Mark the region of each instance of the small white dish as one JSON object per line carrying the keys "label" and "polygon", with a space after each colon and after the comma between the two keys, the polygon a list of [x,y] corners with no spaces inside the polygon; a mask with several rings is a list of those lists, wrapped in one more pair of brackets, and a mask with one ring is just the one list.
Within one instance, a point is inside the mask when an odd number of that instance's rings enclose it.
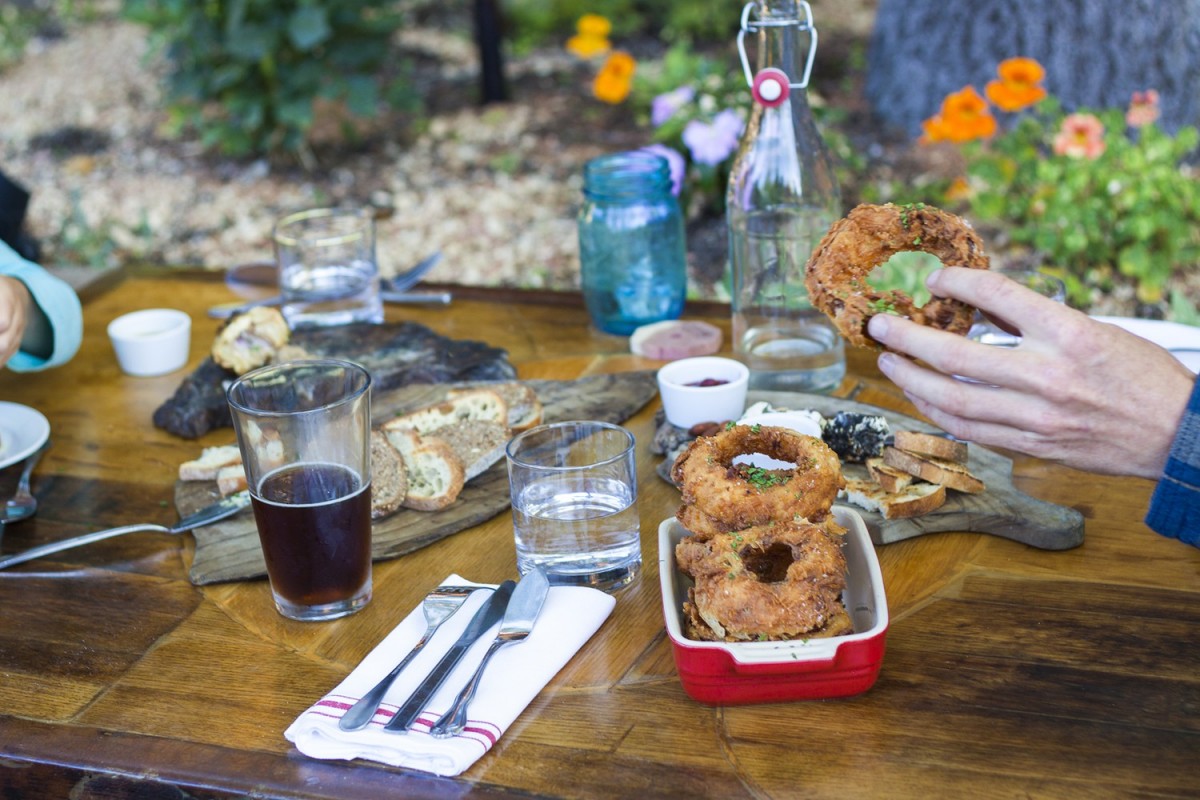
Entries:
{"label": "small white dish", "polygon": [[[749,379],[749,369],[737,360],[719,357],[706,356],[681,359],[671,362],[659,369],[657,376],[659,390],[667,420],[674,426],[686,429],[703,422],[722,423],[739,418],[744,411]],[[700,385],[707,382],[720,382],[713,385]]]}
{"label": "small white dish", "polygon": [[44,415],[32,408],[11,402],[0,401],[0,469],[22,461],[38,449],[48,439],[50,432],[50,424]]}
{"label": "small white dish", "polygon": [[107,330],[122,370],[131,376],[146,377],[167,374],[184,366],[188,360],[191,325],[191,318],[184,312],[171,309],[146,309],[121,316],[111,322]]}

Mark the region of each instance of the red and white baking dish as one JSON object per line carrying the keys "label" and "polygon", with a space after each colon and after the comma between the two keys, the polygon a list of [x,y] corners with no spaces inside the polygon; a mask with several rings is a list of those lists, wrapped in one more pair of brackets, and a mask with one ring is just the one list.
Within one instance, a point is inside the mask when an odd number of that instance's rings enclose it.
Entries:
{"label": "red and white baking dish", "polygon": [[659,527],[659,565],[666,628],[671,639],[677,671],[686,693],[694,699],[714,706],[844,697],[866,692],[875,683],[881,666],[889,617],[880,567],[871,539],[860,516],[854,510],[836,505],[832,512],[846,531],[847,585],[842,597],[854,625],[854,633],[838,637],[780,642],[703,642],[685,638],[682,632],[682,607],[693,579],[677,570],[674,546],[689,533],[675,518],[665,520]]}

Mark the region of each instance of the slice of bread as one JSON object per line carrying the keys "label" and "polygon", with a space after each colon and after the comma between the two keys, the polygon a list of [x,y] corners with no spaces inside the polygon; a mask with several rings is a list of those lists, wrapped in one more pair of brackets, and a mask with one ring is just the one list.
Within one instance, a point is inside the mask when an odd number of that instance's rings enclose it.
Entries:
{"label": "slice of bread", "polygon": [[213,360],[219,365],[240,375],[271,362],[280,348],[287,344],[291,333],[281,312],[273,307],[259,306],[233,317],[217,334],[211,352]]}
{"label": "slice of bread", "polygon": [[224,467],[219,470],[216,477],[219,492],[223,496],[227,496],[248,488],[247,478],[243,464],[239,463]]}
{"label": "slice of bread", "polygon": [[426,434],[451,424],[468,420],[485,420],[508,426],[508,407],[501,395],[490,389],[470,389],[441,403],[416,410],[396,417],[383,424],[384,429],[400,427],[412,428],[421,434]]}
{"label": "slice of bread", "polygon": [[456,500],[464,485],[465,475],[463,463],[444,441],[436,438],[425,439],[413,429],[399,426],[388,429],[385,425],[384,432],[389,442],[400,453],[404,463],[408,486],[404,506],[412,509],[430,511],[444,508]]}
{"label": "slice of bread", "polygon": [[401,508],[407,495],[408,484],[406,471],[403,459],[400,453],[390,442],[385,434],[380,431],[372,431],[370,438],[371,472],[371,515],[374,520],[388,516]]}
{"label": "slice of bread", "polygon": [[887,519],[908,518],[928,513],[941,507],[946,501],[945,487],[939,484],[925,483],[914,483],[897,492],[889,492],[871,480],[847,479],[846,485],[839,493],[838,498],[864,509],[878,512]]}
{"label": "slice of bread", "polygon": [[884,464],[882,456],[866,459],[865,465],[871,478],[887,492],[899,492],[914,482],[916,478],[912,475]]}
{"label": "slice of bread", "polygon": [[898,430],[893,433],[894,439],[893,444],[897,449],[962,465],[968,464],[968,446],[966,442],[940,435],[911,431]]}
{"label": "slice of bread", "polygon": [[884,464],[932,483],[942,484],[949,488],[967,493],[976,494],[985,491],[984,482],[970,472],[966,466],[947,460],[921,455],[893,447],[886,447],[883,456]]}
{"label": "slice of bread", "polygon": [[464,465],[464,480],[470,480],[489,468],[503,457],[509,438],[509,432],[506,426],[491,421],[477,420],[467,420],[440,428],[423,437],[424,440],[435,439],[445,442]]}
{"label": "slice of bread", "polygon": [[242,463],[239,447],[234,444],[204,448],[199,458],[180,465],[178,476],[180,480],[191,481],[216,480],[218,473],[222,468]]}
{"label": "slice of bread", "polygon": [[[541,423],[543,418],[543,406],[536,393],[528,385],[518,382],[495,383],[484,387],[499,394],[506,403],[508,410],[507,425],[515,433],[527,430]],[[475,390],[474,389],[453,389],[448,392],[447,399],[452,401]]]}

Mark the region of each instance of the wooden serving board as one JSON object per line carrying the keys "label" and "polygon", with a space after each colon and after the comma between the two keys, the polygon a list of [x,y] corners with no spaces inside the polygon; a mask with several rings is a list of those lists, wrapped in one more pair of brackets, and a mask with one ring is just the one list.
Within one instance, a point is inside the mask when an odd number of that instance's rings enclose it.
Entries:
{"label": "wooden serving board", "polygon": [[[934,511],[914,518],[887,520],[881,514],[851,506],[864,518],[874,544],[881,545],[937,532],[979,532],[1007,538],[1037,548],[1051,550],[1070,549],[1083,543],[1084,517],[1076,510],[1039,500],[1016,489],[1012,483],[1012,460],[987,448],[972,444],[969,448],[969,468],[988,488],[981,494],[967,494],[948,489],[946,504]],[[823,395],[777,392],[751,392],[747,403],[765,401],[776,407],[791,409],[812,409],[830,418],[840,410],[883,415],[893,430],[904,429],[943,434],[936,427],[888,409]]]}
{"label": "wooden serving board", "polygon": [[[373,559],[380,560],[400,556],[485,521],[509,508],[509,490],[506,465],[503,459],[466,485],[456,502],[442,511],[424,512],[405,509],[373,524]],[[587,377],[572,381],[527,380],[543,404],[545,422],[588,419],[619,423],[631,417],[658,393],[654,371],[642,371]],[[245,511],[227,520],[193,531],[196,544],[194,561],[189,571],[190,582],[199,585],[264,576],[266,571],[252,513]],[[376,424],[403,412],[442,400],[450,385],[411,385],[372,396],[372,413]],[[177,482],[174,500],[180,515],[189,514],[219,498],[213,482]]]}

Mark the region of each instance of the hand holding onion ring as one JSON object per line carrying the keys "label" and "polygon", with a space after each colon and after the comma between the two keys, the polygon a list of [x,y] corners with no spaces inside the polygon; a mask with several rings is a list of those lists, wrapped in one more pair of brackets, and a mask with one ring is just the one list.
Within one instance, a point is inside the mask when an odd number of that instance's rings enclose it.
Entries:
{"label": "hand holding onion ring", "polygon": [[981,239],[968,222],[957,216],[923,203],[904,205],[860,205],[832,226],[815,249],[806,267],[806,285],[813,305],[829,317],[848,342],[859,347],[880,349],[880,345],[867,334],[867,322],[878,313],[895,314],[925,325],[963,335],[971,328],[975,308],[955,299],[934,297],[923,306],[917,306],[904,291],[880,291],[866,282],[869,273],[898,252],[915,251],[930,253],[946,265],[986,270],[989,265]]}

